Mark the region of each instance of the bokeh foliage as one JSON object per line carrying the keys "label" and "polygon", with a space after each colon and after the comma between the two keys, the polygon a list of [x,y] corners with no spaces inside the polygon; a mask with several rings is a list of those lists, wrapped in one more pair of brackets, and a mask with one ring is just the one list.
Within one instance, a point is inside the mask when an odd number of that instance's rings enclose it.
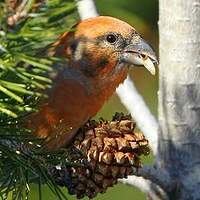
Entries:
{"label": "bokeh foliage", "polygon": [[51,44],[58,36],[60,34],[70,29],[72,25],[76,21],[76,17],[71,14],[75,10],[75,5],[73,1],[68,1],[66,2],[58,0],[51,0],[46,3],[41,2],[40,7],[34,11],[33,8],[35,1],[31,0],[26,2],[23,12],[29,12],[26,17],[23,18],[11,26],[10,27],[7,23],[9,15],[12,15],[8,8],[9,4],[1,3],[0,6],[0,11],[1,15],[0,22],[1,25],[0,30],[0,91],[1,98],[0,107],[1,120],[5,119],[7,122],[9,117],[17,117],[28,112],[33,111],[34,106],[29,104],[36,100],[32,100],[33,97],[38,97],[42,96],[42,92],[38,92],[39,90],[43,90],[50,87],[51,81],[46,73],[53,70],[52,65],[54,58],[48,57],[45,53],[49,44]]}

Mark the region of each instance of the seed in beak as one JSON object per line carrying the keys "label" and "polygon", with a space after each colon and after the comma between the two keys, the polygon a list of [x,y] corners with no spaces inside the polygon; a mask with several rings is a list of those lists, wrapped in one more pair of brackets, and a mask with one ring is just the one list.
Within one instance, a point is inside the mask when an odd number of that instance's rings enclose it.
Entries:
{"label": "seed in beak", "polygon": [[140,54],[140,57],[145,60],[149,57],[148,56],[144,54]]}
{"label": "seed in beak", "polygon": [[152,75],[155,75],[156,71],[155,72],[155,67],[152,61],[147,55],[142,54],[138,56],[141,58],[141,59],[143,63],[143,64]]}

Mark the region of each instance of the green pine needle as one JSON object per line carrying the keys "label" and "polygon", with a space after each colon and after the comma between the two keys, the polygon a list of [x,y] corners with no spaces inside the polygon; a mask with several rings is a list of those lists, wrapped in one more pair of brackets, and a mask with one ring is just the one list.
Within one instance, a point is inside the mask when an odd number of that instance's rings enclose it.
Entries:
{"label": "green pine needle", "polygon": [[10,110],[2,107],[0,107],[0,112],[4,113],[5,114],[14,118],[17,118],[17,114],[16,114]]}
{"label": "green pine needle", "polygon": [[[66,164],[66,152],[44,152],[44,149],[40,146],[44,141],[32,136],[31,131],[22,126],[30,112],[36,112],[39,106],[38,102],[47,98],[46,90],[51,88],[53,81],[49,75],[57,71],[54,70],[55,63],[63,61],[59,58],[52,57],[48,55],[48,50],[51,46],[62,33],[70,30],[73,25],[77,23],[78,16],[76,12],[76,6],[74,0],[53,0],[41,1],[41,6],[33,10],[36,0],[25,0],[17,2],[23,2],[24,5],[23,10],[28,15],[20,19],[14,26],[10,27],[7,24],[7,17],[13,14],[9,12],[5,3],[10,1],[0,1],[0,94],[0,199],[11,199],[16,200],[29,199],[31,191],[29,185],[32,183],[38,183],[39,190],[37,199],[42,200],[42,184],[46,183],[50,189],[59,200],[66,199],[66,196],[48,172],[48,167],[62,163]],[[32,147],[30,151],[21,151],[19,148],[22,144],[26,150],[27,146]]]}
{"label": "green pine needle", "polygon": [[40,61],[39,59],[35,59],[31,57],[24,55],[18,55],[18,59],[21,61],[25,61],[24,62],[36,67],[43,69],[43,70],[52,71],[52,70],[51,66],[48,65],[41,62]]}
{"label": "green pine needle", "polygon": [[0,91],[7,95],[8,96],[14,99],[20,103],[23,103],[23,99],[17,95],[6,88],[1,85],[0,86]]}

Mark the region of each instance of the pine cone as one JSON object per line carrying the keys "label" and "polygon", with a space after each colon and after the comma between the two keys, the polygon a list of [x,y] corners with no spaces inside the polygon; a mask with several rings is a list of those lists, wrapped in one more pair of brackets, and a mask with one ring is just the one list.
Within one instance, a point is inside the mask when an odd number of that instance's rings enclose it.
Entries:
{"label": "pine cone", "polygon": [[[130,116],[125,116],[122,114],[117,113],[113,118],[112,122],[102,121],[99,124],[95,121],[90,121],[82,127],[79,131],[72,144],[71,148],[75,148],[83,155],[80,155],[78,160],[85,161],[85,164],[78,166],[68,168],[68,171],[71,176],[71,186],[68,185],[69,193],[77,195],[77,198],[81,198],[87,196],[91,198],[95,197],[98,193],[102,193],[106,191],[107,188],[112,186],[117,183],[117,178],[125,178],[129,175],[131,175],[133,167],[138,168],[141,166],[139,156],[149,154],[148,142],[142,133],[134,133],[135,124],[136,123],[132,121]],[[71,161],[77,162],[77,155],[76,157],[73,152],[71,156]]]}

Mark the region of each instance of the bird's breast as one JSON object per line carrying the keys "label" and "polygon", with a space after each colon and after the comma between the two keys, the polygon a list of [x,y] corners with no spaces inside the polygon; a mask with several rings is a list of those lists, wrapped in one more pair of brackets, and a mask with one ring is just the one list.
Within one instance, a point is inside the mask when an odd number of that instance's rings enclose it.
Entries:
{"label": "bird's breast", "polygon": [[100,109],[104,103],[112,94],[115,90],[119,83],[124,79],[124,75],[120,77],[114,81],[109,82],[108,80],[105,80],[105,84],[101,83],[99,87],[97,83],[90,80],[83,79],[79,76],[75,77],[74,74],[67,73],[63,73],[57,76],[54,82],[53,86],[50,90],[48,94],[49,96],[48,101],[40,106],[39,112],[32,115],[29,119],[29,126],[34,130],[34,134],[42,138],[50,138],[54,137],[60,139],[54,139],[54,144],[59,147],[71,140],[78,129],[82,125],[89,119],[95,115]]}

